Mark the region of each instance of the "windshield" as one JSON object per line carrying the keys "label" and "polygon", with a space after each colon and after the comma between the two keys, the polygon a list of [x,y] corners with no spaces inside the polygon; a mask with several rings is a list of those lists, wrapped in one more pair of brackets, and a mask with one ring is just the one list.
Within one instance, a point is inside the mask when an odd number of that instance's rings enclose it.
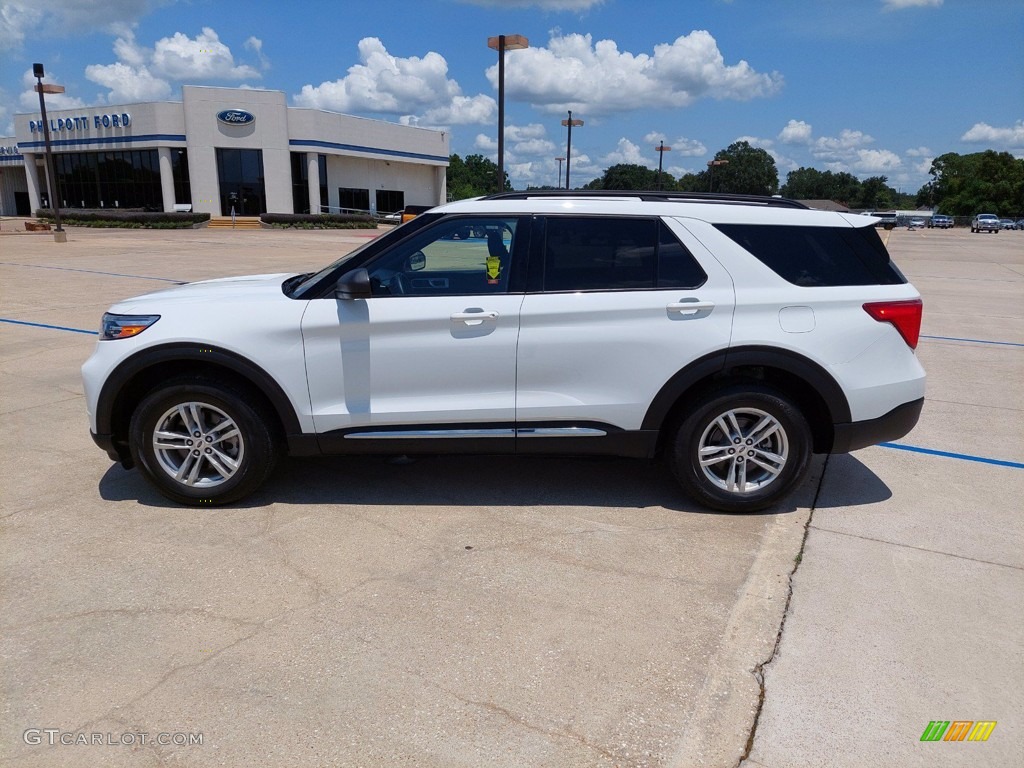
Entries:
{"label": "windshield", "polygon": [[295,299],[313,298],[323,289],[325,281],[336,280],[339,268],[352,261],[357,261],[359,256],[369,249],[376,250],[381,247],[386,247],[403,239],[434,219],[437,216],[421,215],[414,219],[368,241],[317,272],[304,276],[302,280],[290,285],[286,283],[283,287],[289,297]]}

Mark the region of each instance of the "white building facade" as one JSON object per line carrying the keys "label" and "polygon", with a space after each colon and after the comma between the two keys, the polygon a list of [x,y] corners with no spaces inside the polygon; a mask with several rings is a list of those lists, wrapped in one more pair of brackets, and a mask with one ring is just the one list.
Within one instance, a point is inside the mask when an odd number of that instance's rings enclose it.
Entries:
{"label": "white building facade", "polygon": [[[352,210],[392,213],[408,205],[436,205],[446,201],[446,171],[449,160],[448,133],[311,109],[288,107],[283,91],[183,86],[181,102],[154,102],[64,110],[47,110],[60,208],[188,210],[219,216],[257,216],[262,213],[298,213]],[[15,137],[0,139],[0,215],[30,215],[49,204],[42,119],[39,114],[15,115]]]}

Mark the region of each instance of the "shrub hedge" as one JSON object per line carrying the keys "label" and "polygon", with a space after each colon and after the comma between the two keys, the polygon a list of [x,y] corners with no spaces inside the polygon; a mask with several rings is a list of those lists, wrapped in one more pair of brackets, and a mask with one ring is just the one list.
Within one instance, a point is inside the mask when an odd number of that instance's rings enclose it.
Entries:
{"label": "shrub hedge", "polygon": [[[160,212],[151,212],[132,210],[112,210],[68,209],[61,212],[62,223],[71,226],[80,226],[104,228],[190,228],[196,224],[208,221],[210,217],[208,213]],[[36,218],[52,222],[55,217],[52,209],[41,209],[36,211]]]}
{"label": "shrub hedge", "polygon": [[316,229],[328,228],[347,229],[371,229],[376,227],[376,222],[372,217],[353,214],[305,214],[265,213],[260,216],[262,222],[274,227],[287,228]]}

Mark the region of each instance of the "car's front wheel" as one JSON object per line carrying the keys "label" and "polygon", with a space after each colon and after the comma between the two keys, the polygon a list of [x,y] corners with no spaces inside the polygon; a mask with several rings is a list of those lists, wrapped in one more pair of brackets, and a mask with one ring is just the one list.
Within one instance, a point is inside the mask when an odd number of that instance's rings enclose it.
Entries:
{"label": "car's front wheel", "polygon": [[672,471],[685,490],[698,501],[711,508],[728,512],[749,512],[769,507],[788,495],[803,479],[808,469],[811,450],[811,435],[806,419],[797,407],[780,393],[766,387],[737,385],[709,395],[695,405],[677,429],[670,451]]}
{"label": "car's front wheel", "polygon": [[168,498],[187,505],[218,505],[234,502],[253,492],[266,480],[276,463],[277,453],[274,437],[267,419],[253,403],[253,399],[219,383],[200,379],[173,381],[146,396],[132,415],[130,430],[130,445],[135,462],[149,481]]}

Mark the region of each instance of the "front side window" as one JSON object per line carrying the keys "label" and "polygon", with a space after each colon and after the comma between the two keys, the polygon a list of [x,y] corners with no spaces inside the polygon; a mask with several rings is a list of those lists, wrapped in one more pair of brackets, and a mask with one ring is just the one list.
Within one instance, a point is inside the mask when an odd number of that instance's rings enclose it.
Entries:
{"label": "front side window", "polygon": [[368,267],[374,296],[419,296],[505,293],[508,289],[519,221],[515,218],[480,218],[445,219],[373,261]]}
{"label": "front side window", "polygon": [[696,288],[706,280],[706,274],[690,253],[660,219],[600,217],[553,217],[547,218],[544,259],[544,291],[631,290],[665,288]]}

